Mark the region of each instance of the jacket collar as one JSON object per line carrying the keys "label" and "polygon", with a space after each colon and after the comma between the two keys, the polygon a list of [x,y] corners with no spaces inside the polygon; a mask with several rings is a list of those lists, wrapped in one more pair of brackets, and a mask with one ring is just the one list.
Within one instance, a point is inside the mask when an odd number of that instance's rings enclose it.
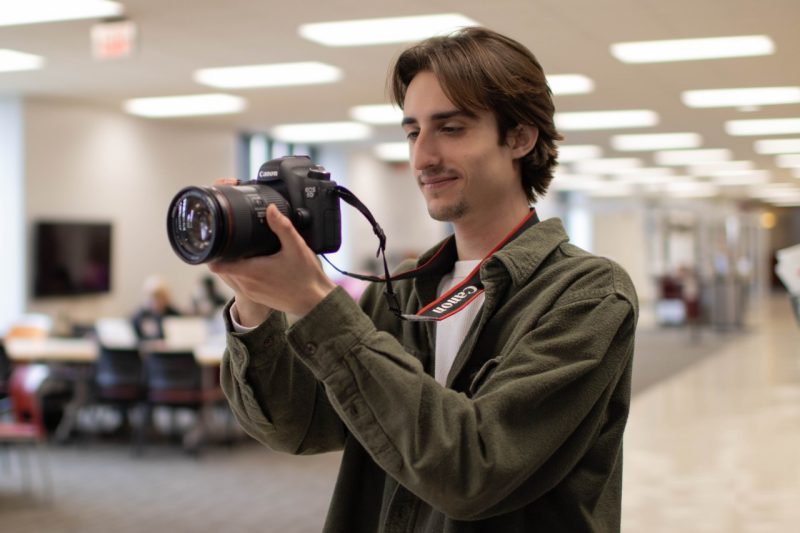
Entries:
{"label": "jacket collar", "polygon": [[[560,219],[552,218],[540,222],[531,227],[493,255],[483,266],[481,272],[482,281],[494,280],[498,276],[508,276],[514,285],[521,285],[529,278],[547,256],[551,254],[553,250],[563,243],[569,241]],[[441,249],[442,258],[440,271],[431,272],[430,276],[438,280],[443,275],[451,271],[457,259],[457,253],[454,236],[452,235],[421,255],[417,263],[419,265],[424,264]]]}

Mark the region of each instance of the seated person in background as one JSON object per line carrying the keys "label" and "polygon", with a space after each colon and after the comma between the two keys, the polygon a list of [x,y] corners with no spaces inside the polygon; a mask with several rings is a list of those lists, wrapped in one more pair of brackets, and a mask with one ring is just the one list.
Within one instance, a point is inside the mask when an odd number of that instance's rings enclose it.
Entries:
{"label": "seated person in background", "polygon": [[209,318],[213,317],[227,302],[228,298],[219,291],[215,284],[215,278],[211,275],[206,275],[199,280],[199,283],[192,298],[192,306],[193,314]]}
{"label": "seated person in background", "polygon": [[162,321],[165,316],[177,316],[181,314],[172,304],[167,286],[163,279],[158,276],[150,276],[145,281],[143,286],[144,298],[143,304],[135,313],[132,318],[132,323],[139,340],[163,339]]}

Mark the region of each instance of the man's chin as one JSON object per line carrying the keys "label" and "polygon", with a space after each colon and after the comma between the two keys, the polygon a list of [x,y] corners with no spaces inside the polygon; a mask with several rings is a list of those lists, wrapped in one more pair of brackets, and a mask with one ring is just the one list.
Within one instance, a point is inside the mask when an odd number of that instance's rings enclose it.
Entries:
{"label": "man's chin", "polygon": [[428,205],[428,212],[430,217],[435,220],[442,222],[453,222],[463,217],[468,211],[468,205],[464,202],[458,202],[460,203],[445,205]]}

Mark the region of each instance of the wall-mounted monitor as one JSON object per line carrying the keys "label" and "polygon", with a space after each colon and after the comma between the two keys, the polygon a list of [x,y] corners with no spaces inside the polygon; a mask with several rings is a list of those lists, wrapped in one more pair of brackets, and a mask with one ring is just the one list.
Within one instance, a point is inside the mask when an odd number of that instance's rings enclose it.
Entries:
{"label": "wall-mounted monitor", "polygon": [[66,296],[110,292],[111,287],[111,265],[112,227],[110,223],[99,222],[51,221],[38,221],[34,223],[33,234],[34,245],[33,254],[33,297]]}

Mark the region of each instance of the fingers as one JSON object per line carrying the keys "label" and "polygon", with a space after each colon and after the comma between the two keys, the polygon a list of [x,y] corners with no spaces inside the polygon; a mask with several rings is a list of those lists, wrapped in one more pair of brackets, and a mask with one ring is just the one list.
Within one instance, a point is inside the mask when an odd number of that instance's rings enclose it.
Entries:
{"label": "fingers", "polygon": [[238,183],[238,179],[236,178],[226,177],[222,177],[215,180],[214,180],[213,184],[216,185],[237,185]]}
{"label": "fingers", "polygon": [[275,204],[271,204],[267,207],[266,216],[267,222],[270,228],[276,235],[280,241],[282,250],[292,249],[294,250],[306,246],[305,242],[293,226],[289,218],[283,215],[278,209]]}

